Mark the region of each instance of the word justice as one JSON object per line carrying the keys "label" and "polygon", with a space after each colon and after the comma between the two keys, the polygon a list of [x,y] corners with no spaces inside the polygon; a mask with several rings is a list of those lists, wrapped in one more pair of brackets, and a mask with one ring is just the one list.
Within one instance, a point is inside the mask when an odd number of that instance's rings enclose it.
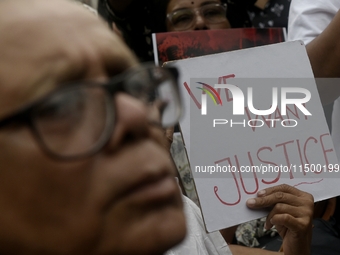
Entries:
{"label": "word justice", "polygon": [[[289,167],[297,163],[302,166],[311,164],[312,159],[312,155],[308,155],[308,152],[311,148],[319,150],[323,156],[324,162],[318,162],[329,167],[329,153],[334,153],[333,149],[325,147],[325,139],[329,139],[330,133],[320,134],[319,137],[310,136],[305,141],[297,140],[292,140],[270,147],[266,146],[258,148],[254,154],[248,151],[246,157],[250,166],[255,166],[254,161],[256,160],[261,163],[278,167],[281,165],[270,160],[273,154],[278,155],[279,152],[285,160],[285,164],[289,168],[288,176],[282,176],[282,172],[278,171],[275,176],[271,175],[271,179],[265,179],[265,177],[260,179],[262,185],[272,185],[278,182],[282,178],[295,179],[294,174],[296,169]],[[237,172],[229,172],[232,176],[237,194],[235,201],[227,201],[228,197],[230,200],[230,194],[219,194],[218,190],[219,190],[218,186],[214,186],[214,192],[217,198],[222,204],[230,206],[237,205],[241,200],[242,194],[250,195],[251,194],[256,194],[259,190],[259,180],[257,172],[252,172],[252,177],[247,176],[247,178],[252,178],[255,184],[250,188],[245,185],[250,185],[249,182],[245,183],[243,179],[241,168],[240,159],[242,159],[242,165],[245,165],[245,159],[240,155],[234,155],[234,156],[221,159],[214,162],[216,164],[225,164],[232,167],[236,166]],[[298,152],[298,157],[300,162],[292,162],[292,155],[288,152],[293,152],[291,151]],[[302,169],[302,175],[304,176],[310,171]],[[316,171],[312,174],[321,174],[322,171],[318,172]],[[332,172],[331,168],[328,172]]]}

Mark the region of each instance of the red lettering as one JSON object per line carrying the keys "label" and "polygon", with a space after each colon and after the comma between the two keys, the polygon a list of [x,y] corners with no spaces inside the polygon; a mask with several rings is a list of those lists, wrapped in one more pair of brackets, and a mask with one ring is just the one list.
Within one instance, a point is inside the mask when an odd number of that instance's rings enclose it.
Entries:
{"label": "red lettering", "polygon": [[[249,107],[245,107],[245,111],[248,117],[248,121],[249,120],[253,119],[257,121],[251,121],[256,123],[254,125],[253,123],[251,127],[253,131],[255,131],[256,127],[255,127],[257,123],[258,117],[258,115],[255,116],[255,118],[250,116],[250,112],[248,108]],[[271,119],[271,114],[266,117],[262,116],[261,116],[264,122],[267,126],[269,129],[270,127],[271,123],[270,121],[266,121],[266,119]]]}
{"label": "red lettering", "polygon": [[[239,174],[242,186],[245,193],[249,195],[250,194],[254,194],[258,191],[259,187],[258,183],[258,179],[255,172],[253,172],[255,183],[255,190],[251,192],[246,190],[242,176],[242,172],[240,170],[240,166],[237,155],[235,155],[235,159],[237,167],[239,170]],[[250,153],[251,152],[248,152],[248,156],[250,163],[250,165],[254,166]]]}
{"label": "red lettering", "polygon": [[[282,116],[279,108],[278,107],[275,111],[275,115],[274,118],[277,119],[281,119],[282,122],[284,119]],[[275,125],[274,123],[274,127],[275,129]]]}
{"label": "red lettering", "polygon": [[[218,78],[218,84],[227,84],[227,79],[232,78],[236,77],[235,76],[235,74],[229,74],[231,75],[222,76]],[[225,91],[226,98],[227,102],[233,101],[233,99],[231,95],[230,96],[230,92],[229,89],[224,89]],[[221,89],[219,89],[221,88],[217,89],[217,92],[220,94]]]}
{"label": "red lettering", "polygon": [[323,153],[325,158],[326,166],[327,164],[327,169],[329,169],[329,161],[327,155],[328,152],[333,152],[333,149],[331,149],[325,150],[325,145],[324,147],[323,139],[321,139],[325,136],[330,136],[330,134],[328,133],[324,134],[323,133],[320,137],[320,141],[322,148]]}
{"label": "red lettering", "polygon": [[[290,141],[276,145],[276,147],[283,146],[284,153],[287,165],[288,166],[292,165],[291,164],[289,160],[288,154],[287,151],[286,144],[293,143],[295,142],[292,140]],[[290,173],[290,179],[293,179],[294,177],[291,171],[289,171]]]}
{"label": "red lettering", "polygon": [[[264,147],[260,148],[257,152],[257,157],[260,162],[265,163],[269,165],[272,165],[279,166],[273,162],[262,160],[259,155],[261,151],[266,150],[270,150],[268,151],[272,152],[272,149],[269,147]],[[278,175],[277,178],[276,178],[272,181],[265,181],[263,178],[261,181],[262,183],[267,184],[272,184],[278,182],[280,178],[281,172],[282,171],[278,171]]]}
{"label": "red lettering", "polygon": [[[300,145],[300,143],[298,139],[297,140],[296,139],[297,143],[299,154],[301,165],[301,166],[304,166],[303,159],[302,160],[302,155]],[[302,167],[303,169],[303,174],[306,175],[305,169],[306,168]]]}
{"label": "red lettering", "polygon": [[196,105],[198,109],[201,109],[201,105],[193,94],[191,90],[186,82],[184,82],[184,85],[186,89],[188,92],[188,93],[193,100]]}
{"label": "red lettering", "polygon": [[306,154],[307,149],[307,145],[310,140],[314,140],[314,143],[317,143],[317,139],[311,136],[312,137],[309,137],[306,141],[304,145],[304,156],[307,164],[311,164],[310,163]]}
{"label": "red lettering", "polygon": [[[216,186],[214,186],[214,192],[217,198],[221,203],[225,205],[232,206],[237,205],[241,200],[241,193],[238,182],[236,178],[235,173],[232,172],[233,177],[236,187],[237,192],[238,194],[238,198],[236,202],[232,202],[230,203],[223,200],[221,198],[218,194],[218,187]],[[224,161],[228,161],[229,165],[232,166],[230,158],[226,158],[215,162],[215,164],[217,164]]]}

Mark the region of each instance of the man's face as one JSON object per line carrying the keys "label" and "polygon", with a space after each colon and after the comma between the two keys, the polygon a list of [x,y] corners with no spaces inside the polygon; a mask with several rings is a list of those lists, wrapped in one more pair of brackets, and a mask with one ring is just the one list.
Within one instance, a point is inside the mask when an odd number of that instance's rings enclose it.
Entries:
{"label": "man's face", "polygon": [[[173,177],[174,170],[167,153],[161,145],[163,134],[159,129],[152,128],[147,124],[145,106],[136,99],[121,93],[114,97],[117,112],[115,128],[108,144],[96,155],[81,160],[69,161],[60,161],[50,158],[38,145],[29,127],[21,125],[10,125],[0,130],[0,254],[154,254],[161,253],[181,240],[185,234],[185,225],[180,194]],[[62,0],[12,0],[0,2],[0,120],[25,105],[43,96],[64,82],[83,80],[104,81],[132,66],[137,64],[135,59],[119,39],[113,35],[97,17],[76,5]]]}

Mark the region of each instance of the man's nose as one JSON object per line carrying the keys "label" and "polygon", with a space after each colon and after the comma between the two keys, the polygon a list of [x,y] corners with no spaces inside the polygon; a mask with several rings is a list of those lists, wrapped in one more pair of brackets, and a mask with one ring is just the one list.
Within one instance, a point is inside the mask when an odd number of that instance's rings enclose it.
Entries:
{"label": "man's nose", "polygon": [[138,140],[147,137],[149,134],[149,120],[148,122],[149,112],[147,106],[141,101],[133,97],[123,93],[119,93],[114,98],[115,110],[114,116],[115,122],[113,131],[110,139],[107,146],[107,149],[114,149],[114,150],[126,142],[130,142],[134,140]]}

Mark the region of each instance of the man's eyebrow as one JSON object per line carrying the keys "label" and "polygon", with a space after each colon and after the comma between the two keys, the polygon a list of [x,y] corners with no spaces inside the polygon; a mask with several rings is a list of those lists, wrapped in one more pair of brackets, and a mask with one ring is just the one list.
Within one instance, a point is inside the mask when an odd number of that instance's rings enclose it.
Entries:
{"label": "man's eyebrow", "polygon": [[86,68],[82,67],[84,68],[70,68],[64,73],[57,78],[57,81],[56,86],[60,86],[63,84],[84,79],[85,76],[87,72],[86,73]]}
{"label": "man's eyebrow", "polygon": [[112,54],[114,53],[110,54],[105,55],[105,56],[103,60],[103,64],[105,69],[106,75],[110,78],[126,71],[134,66],[136,66],[140,64],[139,62],[131,62],[126,59],[126,58],[119,57],[117,58],[116,54]]}
{"label": "man's eyebrow", "polygon": [[106,68],[106,72],[108,77],[111,78],[124,72],[129,69],[129,67],[120,65],[119,66],[115,65],[107,65]]}

